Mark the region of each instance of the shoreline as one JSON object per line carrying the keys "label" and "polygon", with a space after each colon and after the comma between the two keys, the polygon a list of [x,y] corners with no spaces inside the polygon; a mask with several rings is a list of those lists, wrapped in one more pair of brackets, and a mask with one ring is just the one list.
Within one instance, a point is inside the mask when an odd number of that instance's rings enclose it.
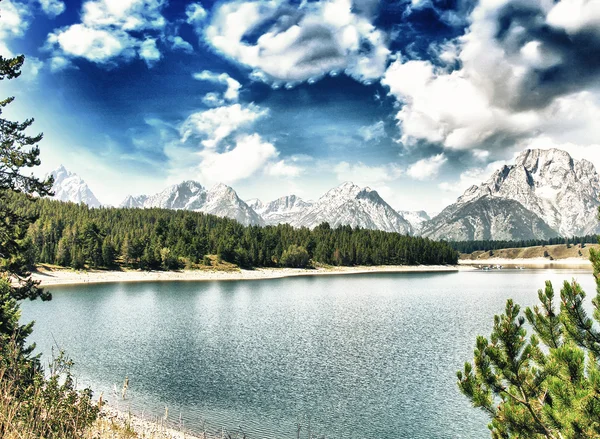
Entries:
{"label": "shoreline", "polygon": [[158,271],[109,271],[99,270],[77,271],[66,269],[39,269],[32,273],[32,279],[41,281],[42,287],[89,284],[133,282],[186,281],[214,281],[225,280],[230,281],[276,279],[292,277],[361,274],[384,273],[419,273],[467,271],[475,268],[459,265],[446,266],[442,265],[394,266],[369,266],[318,268],[314,269],[274,268],[262,268],[251,270],[242,269],[234,271],[200,270]]}
{"label": "shoreline", "polygon": [[513,259],[507,258],[497,258],[492,257],[484,259],[459,259],[459,266],[482,266],[497,265],[520,266],[527,268],[574,268],[591,269],[593,265],[589,259],[579,258],[570,258],[550,260],[550,259],[542,257],[534,258],[517,258]]}
{"label": "shoreline", "polygon": [[[205,431],[201,433],[189,431],[181,426],[175,426],[161,418],[157,416],[152,416],[148,419],[141,415],[133,413],[129,410],[125,412],[105,403],[102,407],[98,418],[90,430],[94,437],[103,438],[107,436],[113,438],[120,438],[119,432],[134,432],[139,439],[204,439],[217,437],[213,435],[208,435]],[[130,435],[125,435],[125,437],[130,437]]]}

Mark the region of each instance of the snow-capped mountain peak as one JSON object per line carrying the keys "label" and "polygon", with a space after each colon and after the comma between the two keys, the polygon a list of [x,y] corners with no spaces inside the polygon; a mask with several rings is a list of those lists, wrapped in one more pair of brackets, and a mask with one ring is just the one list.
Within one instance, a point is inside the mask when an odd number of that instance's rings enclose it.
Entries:
{"label": "snow-capped mountain peak", "polygon": [[290,195],[281,197],[266,204],[257,199],[252,199],[247,201],[247,204],[255,210],[264,220],[266,224],[273,225],[292,222],[305,212],[313,203],[305,201],[295,195]]}
{"label": "snow-capped mountain peak", "polygon": [[347,225],[371,229],[376,229],[407,234],[412,232],[412,228],[406,220],[379,196],[377,192],[369,188],[361,188],[351,182],[346,182],[330,190],[301,215],[291,222],[292,226],[313,228],[326,221],[333,227],[340,225]]}
{"label": "snow-capped mountain peak", "polygon": [[[485,197],[490,197],[516,201],[523,207],[543,221],[555,233],[563,236],[584,235],[600,232],[600,226],[596,216],[600,200],[600,179],[592,163],[586,160],[575,160],[565,151],[557,149],[532,149],[523,151],[516,157],[514,165],[500,167],[486,182],[478,186],[471,186],[455,203],[444,210],[437,221],[456,223],[464,220],[456,216],[468,211],[470,216],[473,209],[461,209],[462,206],[470,205]],[[520,207],[508,203],[500,204],[496,203],[494,207],[496,213],[501,205],[514,212],[521,211]],[[426,226],[425,234],[434,229],[441,230],[439,226],[433,226],[435,219]],[[522,214],[532,218],[523,223],[537,224],[537,220],[524,212]],[[491,208],[491,201],[481,204]],[[540,236],[549,236],[546,229]],[[544,227],[537,225],[536,230],[541,231]],[[503,212],[505,218],[512,212]]]}
{"label": "snow-capped mountain peak", "polygon": [[50,173],[54,179],[52,190],[55,199],[62,201],[77,203],[84,203],[91,207],[100,207],[101,204],[83,179],[76,174],[69,171],[61,164],[59,167]]}
{"label": "snow-capped mountain peak", "polygon": [[189,180],[173,185],[154,195],[150,196],[143,195],[135,197],[129,196],[121,203],[121,207],[177,209],[197,211],[235,219],[246,225],[252,224],[259,225],[263,224],[263,220],[245,203],[240,199],[232,188],[223,184],[218,184],[207,190],[199,182]]}

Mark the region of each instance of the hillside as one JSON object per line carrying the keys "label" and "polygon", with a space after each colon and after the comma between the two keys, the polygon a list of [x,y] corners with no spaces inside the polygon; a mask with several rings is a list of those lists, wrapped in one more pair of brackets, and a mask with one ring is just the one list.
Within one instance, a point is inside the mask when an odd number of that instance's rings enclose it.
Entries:
{"label": "hillside", "polygon": [[572,245],[568,248],[564,243],[559,245],[538,246],[521,248],[511,248],[489,251],[478,251],[468,254],[460,254],[460,260],[482,260],[505,259],[524,259],[545,258],[549,260],[556,260],[574,258],[586,261],[589,259],[589,254],[591,247],[600,252],[600,244],[585,244],[582,249],[581,244]]}

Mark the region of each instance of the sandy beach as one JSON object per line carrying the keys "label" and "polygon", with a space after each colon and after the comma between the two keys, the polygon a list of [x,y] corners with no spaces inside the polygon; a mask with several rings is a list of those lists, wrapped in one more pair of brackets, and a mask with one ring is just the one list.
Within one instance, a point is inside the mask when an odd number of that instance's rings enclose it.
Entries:
{"label": "sandy beach", "polygon": [[51,286],[94,283],[110,283],[156,281],[204,281],[227,280],[249,280],[272,279],[299,276],[335,275],[350,274],[387,273],[438,272],[453,272],[473,269],[466,266],[375,266],[339,267],[308,269],[274,268],[263,268],[252,270],[242,270],[228,271],[206,270],[156,271],[110,271],[96,270],[78,271],[67,269],[59,269],[41,268],[32,274],[33,280],[40,280],[43,286]]}

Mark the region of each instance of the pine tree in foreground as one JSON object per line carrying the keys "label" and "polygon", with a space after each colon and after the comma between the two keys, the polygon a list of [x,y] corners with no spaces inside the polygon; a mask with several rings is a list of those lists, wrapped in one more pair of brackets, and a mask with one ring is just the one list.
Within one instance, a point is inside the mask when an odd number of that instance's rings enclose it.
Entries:
{"label": "pine tree in foreground", "polygon": [[[474,405],[488,413],[492,419],[489,427],[493,438],[520,438],[583,439],[600,437],[600,253],[591,250],[590,254],[597,286],[597,293],[593,301],[593,317],[589,316],[584,307],[585,293],[576,281],[565,281],[560,293],[560,305],[556,299],[552,284],[547,282],[544,290],[538,292],[540,305],[526,309],[523,317],[518,305],[508,299],[504,314],[495,316],[493,330],[489,339],[482,336],[477,337],[473,364],[466,363],[463,371],[458,371],[458,386]],[[531,326],[532,334],[528,337],[526,322]]]}
{"label": "pine tree in foreground", "polygon": [[[0,118],[0,439],[79,439],[82,434],[97,417],[98,407],[92,402],[90,390],[78,391],[70,371],[71,363],[61,354],[52,364],[49,370],[43,371],[38,356],[32,356],[33,346],[27,346],[27,337],[31,334],[33,323],[21,325],[19,301],[26,299],[50,300],[51,296],[39,287],[39,283],[32,280],[28,268],[31,263],[30,242],[26,237],[27,231],[34,218],[19,212],[8,204],[7,198],[18,191],[30,200],[33,194],[40,196],[49,195],[52,183],[51,179],[43,181],[31,175],[25,175],[24,170],[40,165],[38,144],[43,136],[29,136],[24,132],[33,124],[33,118],[21,123]],[[8,59],[0,56],[0,80],[17,78],[24,61],[23,56]],[[0,114],[14,100],[9,98],[0,102]],[[101,252],[96,245],[90,245],[90,251],[96,259]],[[89,242],[93,244],[93,234],[91,229]]]}

